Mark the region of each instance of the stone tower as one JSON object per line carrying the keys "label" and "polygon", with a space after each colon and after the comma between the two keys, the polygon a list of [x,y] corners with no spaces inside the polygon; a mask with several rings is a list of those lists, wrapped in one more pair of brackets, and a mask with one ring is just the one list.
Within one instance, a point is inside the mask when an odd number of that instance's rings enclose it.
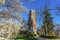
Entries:
{"label": "stone tower", "polygon": [[30,10],[28,18],[28,24],[27,22],[29,29],[28,27],[29,31],[34,31],[32,32],[36,33],[36,21],[35,14],[35,10]]}

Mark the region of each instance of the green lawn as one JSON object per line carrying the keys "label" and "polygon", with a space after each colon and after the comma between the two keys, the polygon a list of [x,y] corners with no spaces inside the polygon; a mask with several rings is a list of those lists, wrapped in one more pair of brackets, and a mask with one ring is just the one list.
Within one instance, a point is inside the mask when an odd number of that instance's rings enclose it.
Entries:
{"label": "green lawn", "polygon": [[44,35],[40,36],[40,38],[44,38],[51,39],[60,39],[60,36],[42,36]]}
{"label": "green lawn", "polygon": [[15,40],[38,40],[35,38],[15,38]]}

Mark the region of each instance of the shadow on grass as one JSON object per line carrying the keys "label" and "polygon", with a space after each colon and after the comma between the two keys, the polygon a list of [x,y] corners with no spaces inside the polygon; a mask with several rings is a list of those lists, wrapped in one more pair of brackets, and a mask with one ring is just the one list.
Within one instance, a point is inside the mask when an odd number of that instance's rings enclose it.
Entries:
{"label": "shadow on grass", "polygon": [[58,36],[47,36],[41,35],[40,38],[44,38],[51,39],[60,39],[60,37]]}

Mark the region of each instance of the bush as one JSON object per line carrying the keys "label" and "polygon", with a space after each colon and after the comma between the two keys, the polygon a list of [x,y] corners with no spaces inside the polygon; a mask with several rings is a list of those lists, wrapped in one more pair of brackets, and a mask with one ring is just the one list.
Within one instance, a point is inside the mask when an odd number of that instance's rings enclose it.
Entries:
{"label": "bush", "polygon": [[32,32],[25,31],[21,31],[15,36],[17,37],[21,36],[19,37],[31,38],[37,35]]}
{"label": "bush", "polygon": [[19,28],[17,24],[13,23],[1,23],[0,26],[0,36],[3,37],[7,38],[11,38],[17,34],[15,33],[18,33]]}

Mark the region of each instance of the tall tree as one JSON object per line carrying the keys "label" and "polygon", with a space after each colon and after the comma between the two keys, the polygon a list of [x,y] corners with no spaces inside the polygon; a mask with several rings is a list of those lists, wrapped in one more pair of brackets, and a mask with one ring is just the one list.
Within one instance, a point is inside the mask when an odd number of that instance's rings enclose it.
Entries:
{"label": "tall tree", "polygon": [[[16,0],[1,0],[1,3],[3,7],[2,7],[3,9],[1,11],[0,14],[7,14],[8,16],[6,16],[8,18],[8,17],[11,17],[9,19],[12,18],[12,19],[15,19],[21,23],[22,21],[24,19],[20,16],[20,12],[25,10],[24,9],[23,6],[21,5],[21,1],[20,0],[17,0],[17,1]],[[2,3],[3,3],[3,4]],[[1,13],[2,12],[2,13]]]}
{"label": "tall tree", "polygon": [[46,8],[44,12],[43,22],[45,34],[45,36],[48,36],[48,33],[53,31],[54,28],[53,19],[51,16],[51,15],[48,10],[48,8]]}

